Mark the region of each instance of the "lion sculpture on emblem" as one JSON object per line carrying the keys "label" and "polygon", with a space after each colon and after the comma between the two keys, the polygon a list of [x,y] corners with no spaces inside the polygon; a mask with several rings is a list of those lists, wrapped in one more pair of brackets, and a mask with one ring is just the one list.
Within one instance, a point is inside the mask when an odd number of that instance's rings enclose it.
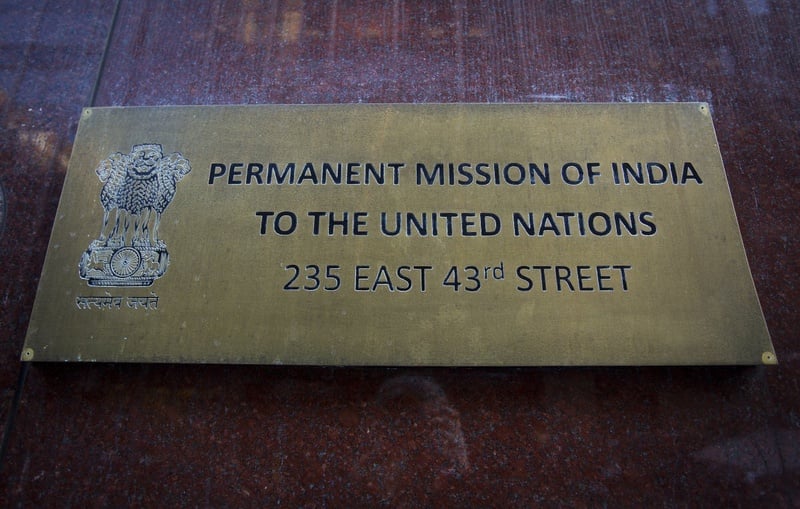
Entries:
{"label": "lion sculpture on emblem", "polygon": [[179,153],[163,154],[161,144],[142,144],[133,146],[130,154],[114,153],[100,163],[96,170],[98,177],[104,184],[100,194],[100,201],[105,211],[98,239],[93,240],[82,256],[79,265],[79,275],[91,286],[114,287],[137,286],[149,286],[166,272],[169,260],[165,242],[159,236],[159,227],[162,215],[175,196],[178,182],[191,171],[189,161]]}

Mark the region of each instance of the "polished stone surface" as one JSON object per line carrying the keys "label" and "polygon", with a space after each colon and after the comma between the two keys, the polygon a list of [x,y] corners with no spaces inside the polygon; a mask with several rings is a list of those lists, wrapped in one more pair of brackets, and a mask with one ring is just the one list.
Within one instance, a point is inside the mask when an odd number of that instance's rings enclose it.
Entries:
{"label": "polished stone surface", "polygon": [[[707,506],[796,507],[800,502],[800,372],[798,297],[800,166],[799,7],[792,1],[595,2],[523,3],[394,1],[378,8],[367,2],[278,2],[123,2],[99,84],[96,105],[263,103],[582,101],[709,101],[749,261],[780,363],[775,368],[425,369],[127,365],[34,365],[29,373],[0,475],[0,506],[395,506]],[[7,192],[8,219],[0,244],[0,399],[3,419],[8,416],[17,376],[20,352],[80,109],[90,101],[115,5],[107,2],[2,2],[0,19],[0,177]]]}

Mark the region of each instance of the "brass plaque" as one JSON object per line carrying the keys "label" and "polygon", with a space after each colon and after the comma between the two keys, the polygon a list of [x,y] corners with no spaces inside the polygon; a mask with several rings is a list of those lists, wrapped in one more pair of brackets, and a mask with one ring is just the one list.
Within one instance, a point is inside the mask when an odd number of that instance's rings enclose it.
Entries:
{"label": "brass plaque", "polygon": [[776,363],[776,359],[748,266],[707,104],[506,104],[224,106],[86,109],[82,115],[23,352],[24,360],[366,365],[660,365]]}

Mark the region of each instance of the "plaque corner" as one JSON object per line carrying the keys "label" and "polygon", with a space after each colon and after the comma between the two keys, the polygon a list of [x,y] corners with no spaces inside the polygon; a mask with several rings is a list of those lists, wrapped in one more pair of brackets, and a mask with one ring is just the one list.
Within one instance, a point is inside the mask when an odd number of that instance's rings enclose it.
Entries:
{"label": "plaque corner", "polygon": [[27,347],[25,348],[24,348],[21,354],[20,359],[22,362],[30,362],[34,360],[35,353],[34,349],[30,348],[31,347]]}

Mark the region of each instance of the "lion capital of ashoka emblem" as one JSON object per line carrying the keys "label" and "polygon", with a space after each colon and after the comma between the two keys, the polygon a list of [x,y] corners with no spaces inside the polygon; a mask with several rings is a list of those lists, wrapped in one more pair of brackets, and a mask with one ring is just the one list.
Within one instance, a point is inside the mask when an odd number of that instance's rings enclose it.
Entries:
{"label": "lion capital of ashoka emblem", "polygon": [[100,201],[104,210],[102,225],[98,238],[93,240],[82,256],[79,265],[79,275],[91,286],[113,287],[128,286],[149,286],[166,272],[169,260],[166,244],[159,236],[159,227],[162,215],[175,196],[178,182],[191,171],[189,161],[179,153],[163,154],[161,144],[142,144],[134,146],[129,154],[114,153],[100,163],[96,170],[98,177],[104,184],[100,194]]}

